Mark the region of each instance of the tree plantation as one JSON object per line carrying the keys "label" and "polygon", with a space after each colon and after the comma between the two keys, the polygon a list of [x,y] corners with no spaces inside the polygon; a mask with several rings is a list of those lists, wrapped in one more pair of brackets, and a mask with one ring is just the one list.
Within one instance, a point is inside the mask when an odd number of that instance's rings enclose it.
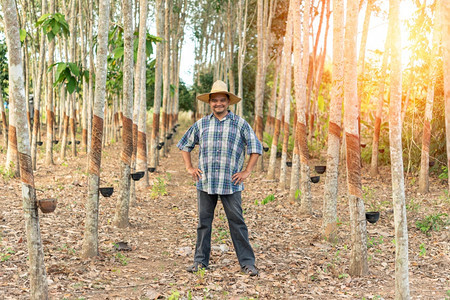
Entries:
{"label": "tree plantation", "polygon": [[[1,0],[0,47],[0,222],[0,299],[17,299],[450,299],[450,194],[450,1],[444,0],[106,0]],[[248,137],[254,135],[261,143],[263,151],[249,177],[245,177],[240,212],[248,229],[248,239],[254,252],[258,276],[250,277],[244,265],[239,264],[234,250],[242,246],[229,226],[230,212],[224,198],[209,219],[212,225],[209,265],[185,272],[197,252],[196,229],[200,231],[200,193],[178,142],[198,124],[215,121],[219,126],[241,120],[251,125],[232,134],[236,139],[243,138],[245,145],[220,138],[234,129],[226,127],[217,133],[203,126],[191,155],[193,168],[216,163],[218,170],[240,174],[252,169],[254,151]],[[231,170],[229,163],[213,150],[224,141],[222,151],[242,147],[245,170]],[[207,170],[200,170],[200,180],[213,182]],[[227,90],[213,90],[219,80],[223,82]],[[223,108],[216,95],[225,95]],[[225,119],[219,118],[219,108],[224,110]]]}

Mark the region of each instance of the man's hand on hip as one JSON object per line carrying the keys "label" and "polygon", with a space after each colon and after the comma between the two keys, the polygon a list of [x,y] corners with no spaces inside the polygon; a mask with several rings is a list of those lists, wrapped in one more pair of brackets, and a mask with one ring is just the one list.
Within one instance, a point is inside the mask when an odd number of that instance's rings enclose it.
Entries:
{"label": "man's hand on hip", "polygon": [[193,178],[196,182],[200,180],[202,172],[200,169],[192,167],[188,168],[187,169],[188,173],[192,175]]}
{"label": "man's hand on hip", "polygon": [[248,178],[251,173],[250,171],[243,171],[241,172],[236,173],[232,176],[232,180],[235,186],[236,185],[243,183],[243,181],[247,178]]}

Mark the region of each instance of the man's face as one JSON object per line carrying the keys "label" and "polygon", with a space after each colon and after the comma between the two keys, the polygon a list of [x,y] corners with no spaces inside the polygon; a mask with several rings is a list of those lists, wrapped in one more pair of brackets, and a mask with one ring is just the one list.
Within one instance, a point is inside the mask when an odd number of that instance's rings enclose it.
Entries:
{"label": "man's face", "polygon": [[225,93],[214,93],[216,94],[211,94],[209,102],[211,109],[215,114],[222,114],[226,112],[229,105],[230,100],[229,99]]}

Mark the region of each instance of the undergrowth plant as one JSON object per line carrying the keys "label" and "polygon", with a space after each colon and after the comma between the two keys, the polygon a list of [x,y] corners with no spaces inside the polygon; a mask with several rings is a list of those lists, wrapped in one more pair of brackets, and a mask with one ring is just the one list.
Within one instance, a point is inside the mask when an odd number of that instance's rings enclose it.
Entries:
{"label": "undergrowth plant", "polygon": [[156,181],[153,185],[152,189],[151,190],[151,198],[155,199],[156,198],[159,196],[164,196],[168,194],[166,187],[166,183],[164,179],[160,177],[156,177]]}
{"label": "undergrowth plant", "polygon": [[10,163],[10,167],[8,168],[9,167],[0,166],[0,174],[4,180],[8,181],[13,178],[14,178],[14,166],[15,168],[14,162],[11,161]]}
{"label": "undergrowth plant", "polygon": [[416,226],[420,231],[424,233],[428,236],[430,235],[430,231],[439,231],[443,228],[441,227],[447,226],[450,222],[446,213],[437,213],[437,214],[426,216],[424,219],[416,221]]}

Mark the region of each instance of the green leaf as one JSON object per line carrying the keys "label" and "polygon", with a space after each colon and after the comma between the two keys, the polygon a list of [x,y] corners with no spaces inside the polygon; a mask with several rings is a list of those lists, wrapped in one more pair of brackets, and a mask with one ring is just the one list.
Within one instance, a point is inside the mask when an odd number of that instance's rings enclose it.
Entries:
{"label": "green leaf", "polygon": [[75,63],[68,63],[69,68],[72,74],[78,77],[80,75],[80,71],[78,67]]}
{"label": "green leaf", "polygon": [[56,35],[60,32],[60,27],[59,23],[58,23],[55,21],[52,22],[52,28],[51,26],[53,34]]}
{"label": "green leaf", "polygon": [[52,33],[51,31],[47,33],[47,38],[48,36],[49,43],[51,43],[55,37],[55,34],[54,36],[53,31]]}
{"label": "green leaf", "polygon": [[119,59],[119,58],[123,57],[124,53],[124,47],[117,47],[113,52],[114,57],[115,59]]}
{"label": "green leaf", "polygon": [[46,20],[51,14],[48,13],[43,15],[37,20],[37,24],[40,25],[45,21],[43,20]]}
{"label": "green leaf", "polygon": [[24,29],[20,29],[20,41],[23,43],[25,41],[27,33]]}
{"label": "green leaf", "polygon": [[69,82],[67,84],[67,91],[71,94],[75,91],[77,83],[76,85],[76,79],[74,77],[70,77]]}
{"label": "green leaf", "polygon": [[62,62],[58,63],[57,62],[58,66],[56,72],[55,77],[58,78],[66,68],[66,64]]}

